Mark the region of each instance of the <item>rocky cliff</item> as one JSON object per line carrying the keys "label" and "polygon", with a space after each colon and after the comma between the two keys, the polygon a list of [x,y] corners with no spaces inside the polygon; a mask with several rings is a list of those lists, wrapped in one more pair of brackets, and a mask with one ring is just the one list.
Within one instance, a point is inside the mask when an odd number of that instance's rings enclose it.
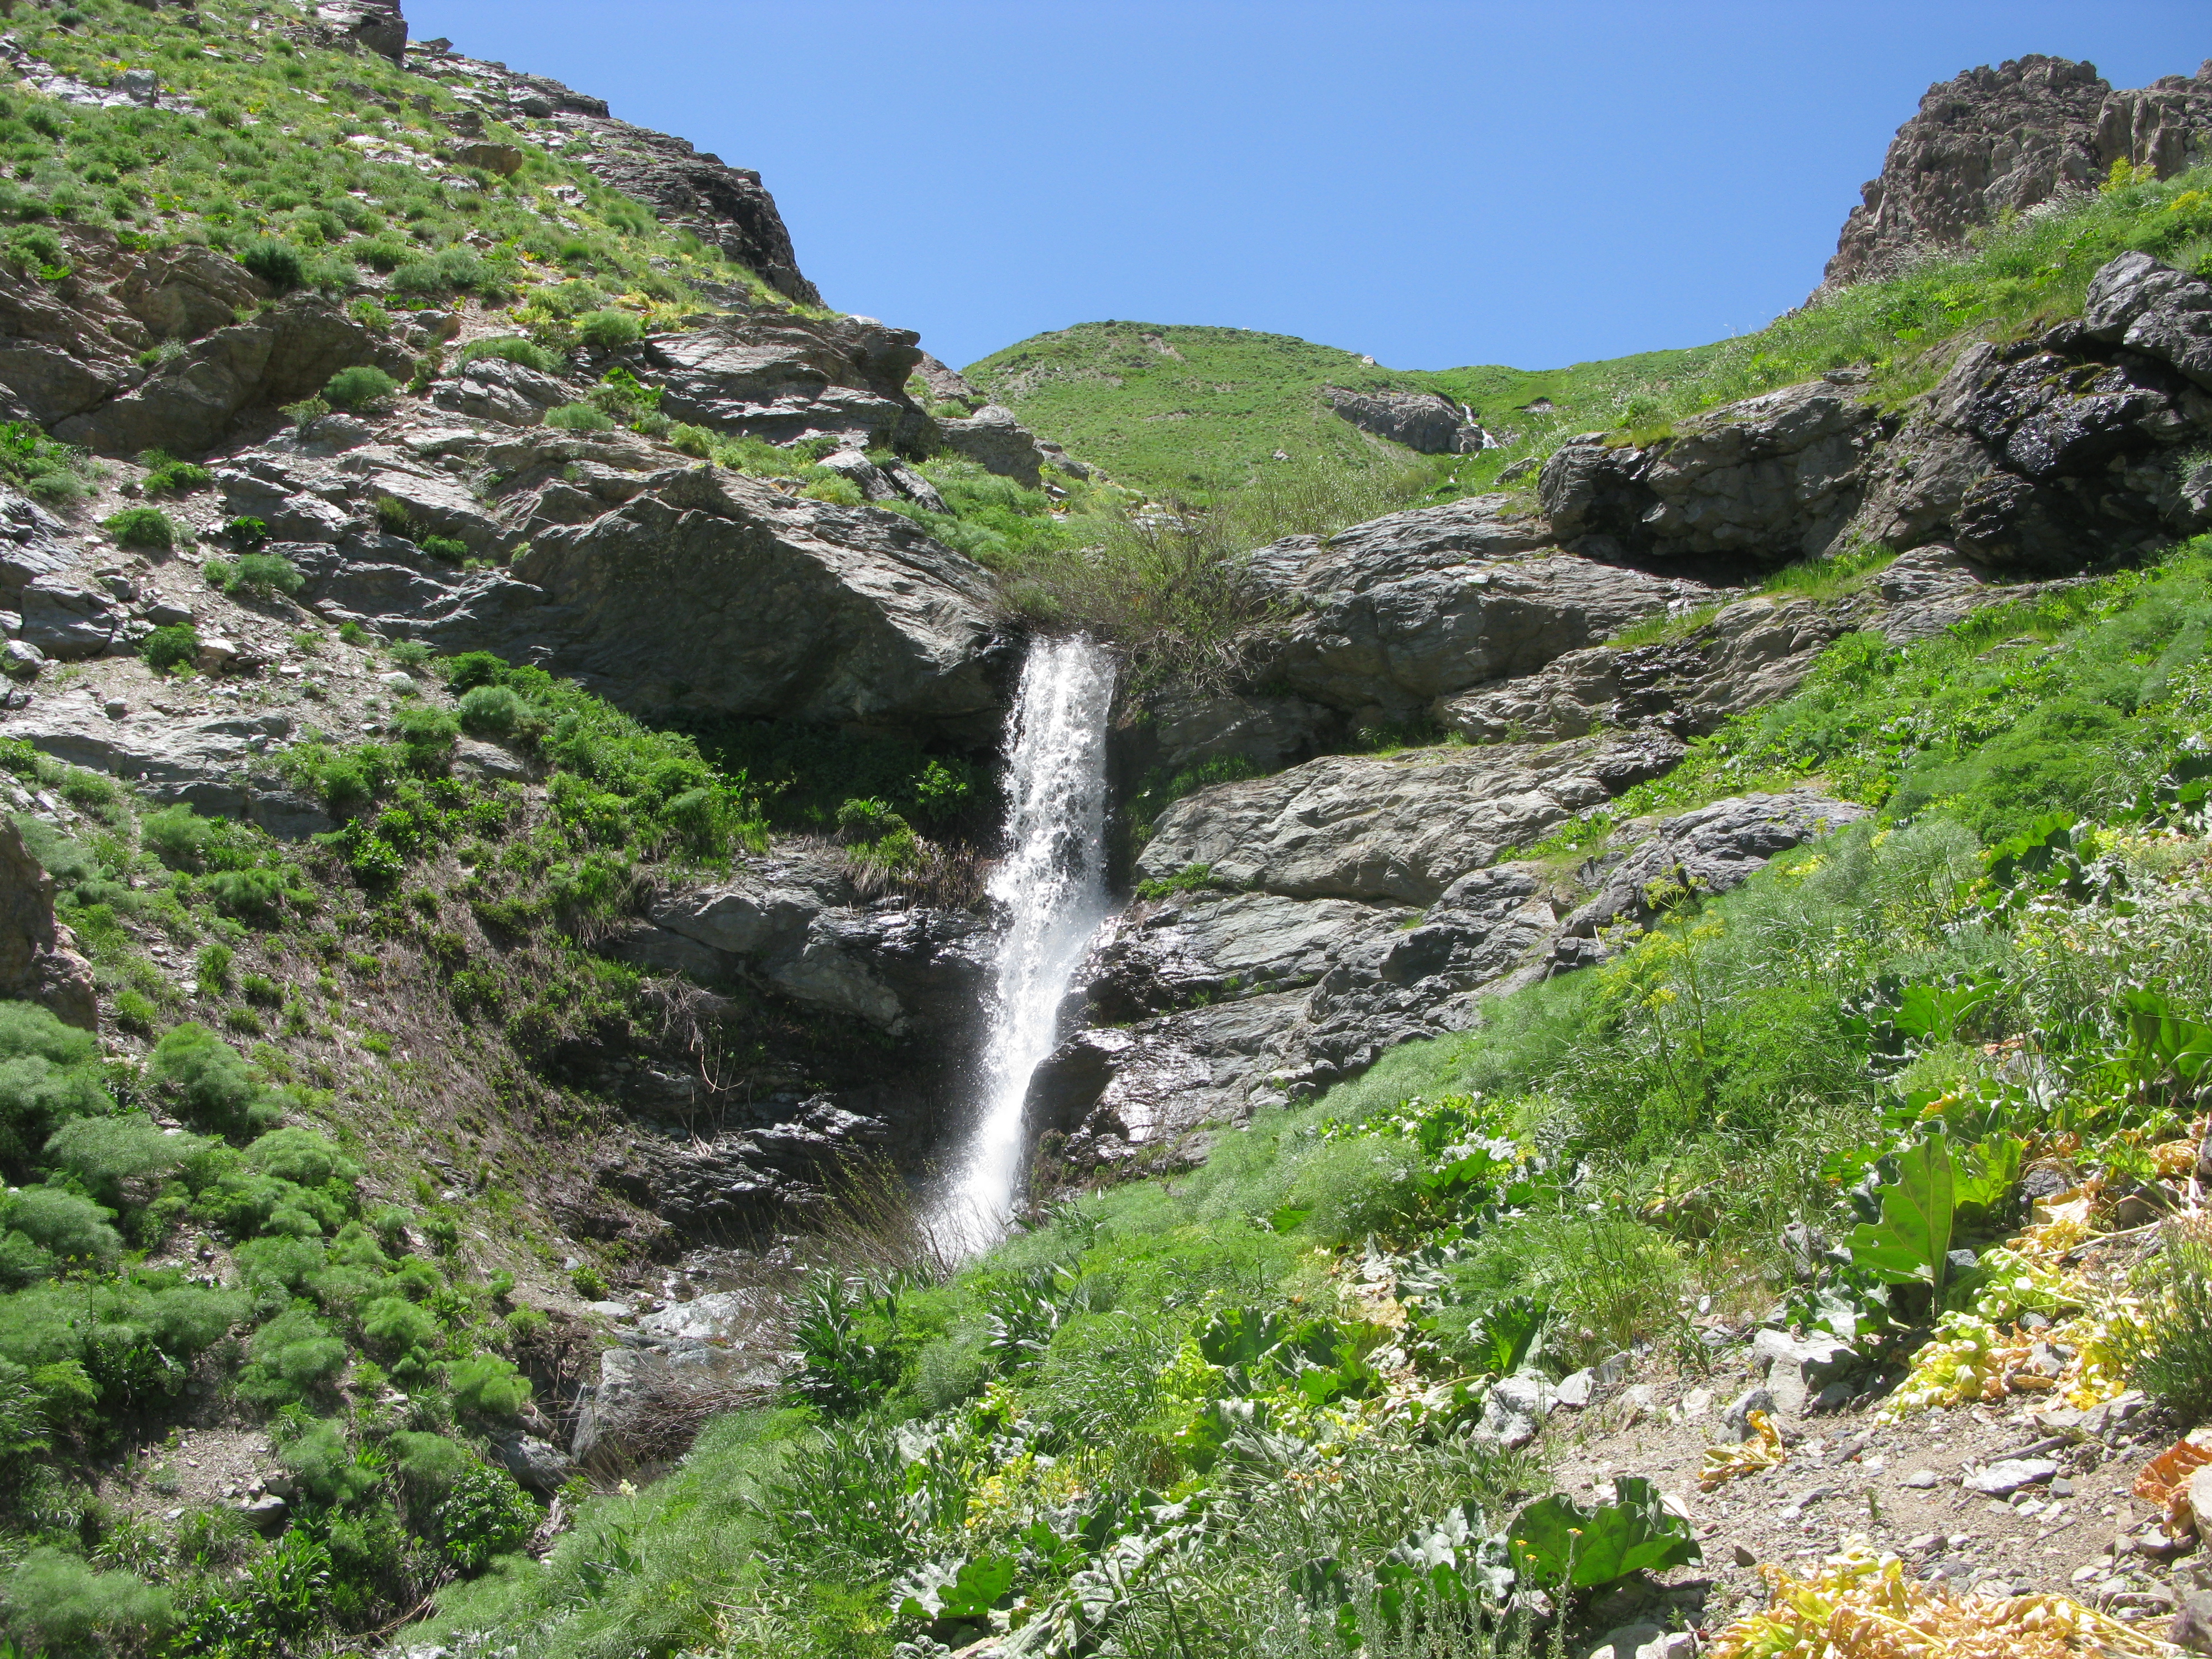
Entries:
{"label": "rocky cliff", "polygon": [[2119,162],[2167,179],[2212,155],[2212,60],[2191,77],[2173,74],[2139,90],[2114,90],[2088,64],[2032,54],[1996,66],[1980,66],[1929,88],[1916,114],[1899,129],[1879,176],[1863,185],[1862,204],[1851,209],[1816,295],[1847,284],[1893,274],[1923,252],[1960,248],[1972,230],[2075,192],[2094,190]]}

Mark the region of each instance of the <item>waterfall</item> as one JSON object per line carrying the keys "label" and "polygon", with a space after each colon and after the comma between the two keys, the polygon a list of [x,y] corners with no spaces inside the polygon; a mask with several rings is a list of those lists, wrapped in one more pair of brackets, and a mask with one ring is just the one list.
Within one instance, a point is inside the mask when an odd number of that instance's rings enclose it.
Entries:
{"label": "waterfall", "polygon": [[1102,646],[1080,636],[1037,639],[1030,648],[1008,724],[1005,854],[989,882],[989,893],[1004,916],[978,1070],[976,1115],[967,1146],[951,1172],[941,1211],[945,1230],[971,1250],[983,1249],[1000,1236],[1018,1194],[1025,1146],[1024,1106],[1033,1073],[1057,1043],[1059,1009],[1090,941],[1109,911],[1104,876],[1105,737],[1114,684],[1114,659]]}

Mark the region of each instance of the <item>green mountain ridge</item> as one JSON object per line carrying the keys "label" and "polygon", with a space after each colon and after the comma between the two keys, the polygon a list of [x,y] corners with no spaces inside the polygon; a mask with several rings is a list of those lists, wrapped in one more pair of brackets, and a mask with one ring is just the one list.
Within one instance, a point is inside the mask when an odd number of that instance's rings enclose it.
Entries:
{"label": "green mountain ridge", "polygon": [[1126,483],[1169,495],[1210,495],[1239,487],[1285,460],[1359,465],[1412,459],[1413,451],[1362,432],[1333,411],[1323,390],[1434,392],[1467,406],[1504,447],[1465,459],[1456,470],[1465,481],[1484,481],[1550,435],[1617,422],[1627,396],[1702,363],[1718,346],[1657,351],[1543,370],[1484,364],[1440,370],[1389,369],[1364,355],[1291,337],[1237,327],[1115,321],[1081,324],[1018,341],[968,366],[963,374],[1032,428]]}

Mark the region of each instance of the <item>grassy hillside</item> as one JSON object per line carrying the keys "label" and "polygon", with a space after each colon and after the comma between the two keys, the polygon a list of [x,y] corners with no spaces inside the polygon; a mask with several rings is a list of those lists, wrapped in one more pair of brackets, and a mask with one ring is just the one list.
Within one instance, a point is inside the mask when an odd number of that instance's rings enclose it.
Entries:
{"label": "grassy hillside", "polygon": [[[445,1595],[439,1624],[539,1656],[684,1652],[744,1656],[939,1653],[1011,1624],[1024,1655],[1460,1656],[1525,1650],[1526,1631],[1497,1609],[1500,1571],[1558,1590],[1560,1565],[1519,1545],[1559,1503],[1534,1455],[1503,1454],[1467,1431],[1486,1378],[1528,1367],[1554,1376],[1633,1346],[1644,1364],[1706,1375],[1716,1331],[1741,1330],[1773,1308],[1854,1342],[1900,1413],[2008,1396],[1996,1361],[2032,1312],[2069,1358],[2052,1396],[2087,1406],[2136,1380],[2190,1422],[2208,1414],[2206,1250],[2185,1242],[2114,1303],[2063,1260],[2080,1235],[2033,1231],[2011,1183],[2026,1161],[2064,1158],[2101,1232],[2126,1192],[2193,1159],[2194,1079],[2212,1015],[2201,791],[2152,787],[2203,726],[2212,538],[2149,570],[2078,589],[2061,605],[1982,613],[1950,638],[1901,651],[1855,636],[1803,694],[1711,743],[1686,771],[1692,793],[1717,792],[1728,756],[1759,780],[1817,775],[1883,811],[1710,904],[1689,896],[1612,963],[1516,993],[1476,1032],[1405,1047],[1314,1105],[1264,1111],[1195,1171],[1093,1193],[949,1278],[919,1260],[817,1280],[794,1335],[805,1362],[778,1405],[725,1417],[665,1483],[596,1500],[543,1566],[514,1564]],[[1885,738],[1871,755],[1838,713],[1844,685]],[[1790,1254],[1792,1223],[1842,1245],[1810,1268]],[[1908,1203],[1940,1209],[1941,1242],[1894,1224]],[[1784,1651],[1771,1626],[1752,1625],[1721,1651]],[[1594,1571],[1565,1600],[1585,1606],[1607,1581]],[[1940,1193],[1912,1173],[1916,1159],[1941,1161]]]}
{"label": "grassy hillside", "polygon": [[1462,491],[1486,486],[1517,459],[1548,454],[1565,435],[1590,429],[1655,434],[1674,419],[1850,365],[1872,368],[1875,395],[1895,403],[1931,385],[1961,337],[2009,336],[2077,313],[2089,276],[2118,252],[2136,246],[2189,269],[2212,270],[2212,169],[2161,182],[2117,176],[2099,196],[1990,228],[1966,255],[1928,263],[1905,276],[1847,289],[1816,307],[1788,313],[1761,331],[1711,344],[1535,371],[1486,365],[1422,373],[1370,366],[1356,355],[1285,337],[1235,330],[1124,323],[1088,324],[1030,338],[981,360],[964,372],[1036,429],[1130,485],[1164,495],[1198,501],[1266,477],[1272,469],[1330,462],[1352,468],[1415,461],[1409,451],[1358,434],[1327,406],[1324,385],[1435,390],[1469,406],[1508,447],[1472,458],[1438,458],[1415,472],[1406,505],[1442,481]]}

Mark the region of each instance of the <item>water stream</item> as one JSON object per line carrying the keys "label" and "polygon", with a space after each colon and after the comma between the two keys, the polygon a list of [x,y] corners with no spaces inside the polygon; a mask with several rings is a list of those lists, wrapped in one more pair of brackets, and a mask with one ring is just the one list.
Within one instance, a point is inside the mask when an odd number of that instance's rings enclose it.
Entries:
{"label": "water stream", "polygon": [[1088,944],[1110,910],[1104,867],[1106,732],[1115,673],[1112,656],[1103,646],[1079,637],[1036,639],[1029,649],[1007,731],[1006,854],[991,878],[988,891],[1005,916],[978,1068],[977,1108],[969,1141],[951,1170],[939,1211],[944,1231],[969,1249],[981,1249],[1001,1235],[1018,1194],[1026,1145],[1023,1108],[1033,1073],[1057,1043],[1059,1009]]}

